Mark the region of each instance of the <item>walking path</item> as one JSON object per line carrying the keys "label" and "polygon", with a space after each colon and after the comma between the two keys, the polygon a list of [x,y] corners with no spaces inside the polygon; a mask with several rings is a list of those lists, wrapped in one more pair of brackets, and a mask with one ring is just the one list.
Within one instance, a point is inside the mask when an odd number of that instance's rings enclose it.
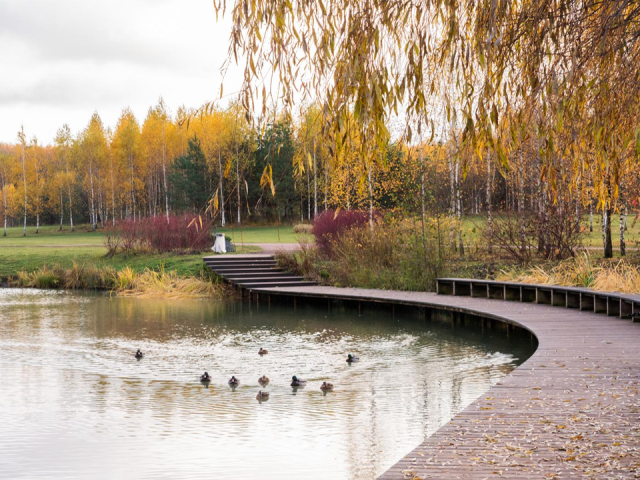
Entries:
{"label": "walking path", "polygon": [[578,478],[601,479],[640,478],[640,400],[638,396],[640,376],[640,324],[609,316],[547,305],[424,293],[339,288],[314,286],[252,290],[262,299],[265,295],[278,295],[404,304],[469,313],[518,325],[531,331],[538,338],[539,346],[534,355],[379,477],[384,480],[417,479],[485,479],[489,478],[554,479]]}

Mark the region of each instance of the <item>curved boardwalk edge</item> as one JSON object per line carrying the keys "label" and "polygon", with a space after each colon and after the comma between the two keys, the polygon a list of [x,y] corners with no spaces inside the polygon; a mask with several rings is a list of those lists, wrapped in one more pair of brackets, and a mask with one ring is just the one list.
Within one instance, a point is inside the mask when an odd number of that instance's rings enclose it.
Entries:
{"label": "curved boardwalk edge", "polygon": [[259,295],[282,295],[410,305],[469,313],[518,325],[530,330],[538,339],[539,347],[531,357],[379,477],[385,480],[519,478],[525,479],[596,478],[640,478],[640,404],[638,394],[640,375],[640,326],[629,321],[594,313],[546,305],[460,296],[446,296],[427,293],[355,289],[313,286],[253,290]]}

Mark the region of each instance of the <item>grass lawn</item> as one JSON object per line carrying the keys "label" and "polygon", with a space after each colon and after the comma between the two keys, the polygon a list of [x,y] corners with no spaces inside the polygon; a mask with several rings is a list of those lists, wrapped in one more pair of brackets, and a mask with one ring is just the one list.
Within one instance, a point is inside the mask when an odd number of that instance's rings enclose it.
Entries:
{"label": "grass lawn", "polygon": [[[75,232],[64,231],[58,233],[58,226],[45,226],[40,228],[40,233],[36,235],[34,227],[27,227],[27,237],[22,236],[23,229],[19,227],[8,228],[7,237],[0,237],[0,276],[11,276],[22,270],[32,271],[44,265],[50,266],[56,264],[66,268],[72,267],[74,260],[78,265],[91,264],[97,266],[111,266],[118,270],[128,266],[138,271],[148,268],[158,270],[163,264],[167,271],[175,270],[179,275],[193,275],[199,273],[203,267],[202,256],[208,253],[193,255],[159,254],[106,256],[107,250],[103,244],[104,235],[100,231],[94,232],[84,226],[77,227]],[[254,253],[261,250],[256,247],[245,247],[244,250],[239,248],[237,253]]]}
{"label": "grass lawn", "polygon": [[232,238],[233,243],[282,243],[289,244],[293,243],[297,244],[299,235],[293,232],[293,226],[250,226],[252,227],[232,228],[218,228],[217,233],[224,233]]}
{"label": "grass lawn", "polygon": [[[487,242],[482,238],[481,232],[486,226],[486,216],[474,215],[472,216],[467,216],[463,218],[463,236],[466,243],[477,243],[482,245]],[[593,223],[593,232],[589,232],[589,215],[584,215],[581,222],[585,232],[582,241],[584,247],[603,248],[603,244],[601,230],[601,216],[594,214]],[[628,248],[640,248],[640,222],[633,225],[634,215],[629,215],[627,220],[628,228],[625,234],[626,244]],[[612,239],[614,250],[618,249],[620,237],[619,232],[619,215],[614,215],[612,219]],[[493,218],[499,218],[498,215]]]}

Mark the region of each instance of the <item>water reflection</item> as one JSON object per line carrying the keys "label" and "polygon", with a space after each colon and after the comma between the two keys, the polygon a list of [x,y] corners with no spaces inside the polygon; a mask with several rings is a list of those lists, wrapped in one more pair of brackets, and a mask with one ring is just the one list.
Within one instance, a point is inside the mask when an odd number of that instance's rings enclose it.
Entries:
{"label": "water reflection", "polygon": [[[0,478],[115,478],[133,475],[140,478],[226,478],[231,468],[237,478],[373,479],[481,394],[531,353],[531,345],[466,329],[452,329],[450,325],[409,319],[399,322],[383,312],[367,312],[362,318],[335,310],[268,308],[239,303],[186,302],[112,298],[107,296],[21,290],[0,290],[0,369],[4,375],[0,395]],[[257,398],[263,374],[269,377],[269,401]],[[307,379],[309,388],[291,387],[292,375]],[[319,388],[323,382],[333,383],[336,389],[329,394]],[[344,362],[348,352],[362,359],[357,364]],[[200,383],[200,374],[207,370],[212,382]],[[242,381],[241,385],[228,385],[231,374]],[[139,348],[146,355],[141,360],[133,355]],[[258,348],[268,349],[269,355],[257,355]],[[289,468],[293,457],[296,463],[295,473]]]}

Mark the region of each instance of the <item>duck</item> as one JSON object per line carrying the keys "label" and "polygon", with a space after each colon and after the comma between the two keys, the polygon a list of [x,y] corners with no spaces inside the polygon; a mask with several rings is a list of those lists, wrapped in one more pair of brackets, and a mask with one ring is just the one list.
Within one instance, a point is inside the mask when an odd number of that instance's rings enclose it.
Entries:
{"label": "duck", "polygon": [[307,384],[307,380],[296,378],[298,377],[294,375],[292,378],[292,381],[291,386],[293,387],[297,387],[304,386]]}
{"label": "duck", "polygon": [[264,349],[261,347],[259,350],[259,355],[269,354],[268,350]]}
{"label": "duck", "polygon": [[229,379],[228,384],[232,386],[236,386],[239,385],[240,381],[234,376],[232,376],[230,380]]}
{"label": "duck", "polygon": [[209,372],[204,372],[204,374],[200,376],[200,381],[203,382],[207,382],[205,383],[211,382],[211,376],[207,373]]}
{"label": "duck", "polygon": [[135,358],[140,359],[144,357],[144,354],[142,353],[140,349],[138,349],[135,355]]}
{"label": "duck", "polygon": [[267,392],[259,391],[257,395],[256,394],[256,399],[260,401],[265,401],[269,399],[269,392]]}
{"label": "duck", "polygon": [[320,388],[321,390],[326,391],[331,391],[334,389],[334,385],[331,383],[323,382]]}
{"label": "duck", "polygon": [[258,383],[264,386],[270,382],[270,380],[265,374],[258,379]]}
{"label": "duck", "polygon": [[353,354],[348,354],[348,356],[346,360],[346,362],[351,363],[360,361],[359,360],[359,358],[352,355]]}

